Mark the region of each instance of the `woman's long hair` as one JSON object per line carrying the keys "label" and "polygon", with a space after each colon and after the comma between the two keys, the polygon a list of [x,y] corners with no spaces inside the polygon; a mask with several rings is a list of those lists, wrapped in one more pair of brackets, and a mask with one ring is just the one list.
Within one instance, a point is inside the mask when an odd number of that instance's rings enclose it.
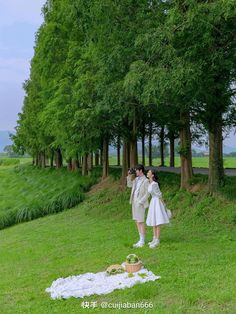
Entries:
{"label": "woman's long hair", "polygon": [[157,171],[150,169],[151,173],[152,171],[153,177],[153,181],[157,182],[159,186],[160,189],[160,183],[158,175],[157,176]]}

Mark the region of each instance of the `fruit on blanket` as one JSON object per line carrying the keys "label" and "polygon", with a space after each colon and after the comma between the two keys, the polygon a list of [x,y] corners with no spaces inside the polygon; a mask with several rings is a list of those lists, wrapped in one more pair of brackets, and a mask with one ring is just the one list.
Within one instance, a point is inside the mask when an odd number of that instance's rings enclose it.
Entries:
{"label": "fruit on blanket", "polygon": [[106,272],[110,275],[122,273],[124,272],[124,270],[122,266],[118,264],[116,264],[109,266],[106,270]]}

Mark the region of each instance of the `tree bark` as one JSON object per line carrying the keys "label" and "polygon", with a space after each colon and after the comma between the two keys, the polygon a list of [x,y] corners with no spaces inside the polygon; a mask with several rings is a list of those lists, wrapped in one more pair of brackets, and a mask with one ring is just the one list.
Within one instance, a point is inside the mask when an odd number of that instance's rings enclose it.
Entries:
{"label": "tree bark", "polygon": [[217,119],[214,119],[214,123],[211,124],[209,128],[209,168],[208,185],[208,189],[211,194],[212,194],[224,183],[224,179],[223,156],[223,151],[222,128],[222,115],[220,114],[219,113]]}
{"label": "tree bark", "polygon": [[130,143],[131,142],[127,141],[127,147],[128,161],[128,168],[130,168],[131,167],[130,162]]}
{"label": "tree bark", "polygon": [[120,141],[120,135],[118,135],[117,140],[117,166],[120,166],[120,146],[121,148]]}
{"label": "tree bark", "polygon": [[39,154],[37,151],[35,159],[35,166],[39,166]]}
{"label": "tree bark", "polygon": [[181,169],[181,189],[188,189],[190,185],[190,182],[189,182],[193,175],[192,162],[191,142],[190,121],[190,115],[188,111],[181,111],[180,114],[180,121],[181,125],[180,132],[180,147]]}
{"label": "tree bark", "polygon": [[95,153],[95,166],[98,166],[99,164],[99,153],[98,149]]}
{"label": "tree bark", "polygon": [[69,158],[67,161],[67,169],[68,171],[72,171],[72,158]]}
{"label": "tree bark", "polygon": [[100,166],[103,166],[103,142],[101,143],[100,156]]}
{"label": "tree bark", "polygon": [[82,157],[82,176],[87,176],[88,174],[88,155],[86,152]]}
{"label": "tree bark", "polygon": [[152,122],[149,122],[149,157],[148,155],[149,159],[149,166],[152,166]]}
{"label": "tree bark", "polygon": [[41,168],[45,168],[46,166],[46,160],[45,151],[41,151],[39,155],[39,164]]}
{"label": "tree bark", "polygon": [[54,151],[52,148],[50,156],[50,167],[53,168],[54,164]]}
{"label": "tree bark", "polygon": [[109,169],[108,171],[109,165],[109,141],[107,137],[105,136],[104,135],[103,142],[103,166],[102,179],[104,179],[109,176],[108,175]]}
{"label": "tree bark", "polygon": [[130,167],[134,167],[136,166],[138,162],[137,149],[137,125],[136,116],[136,112],[134,111],[133,121],[131,137],[130,142]]}
{"label": "tree bark", "polygon": [[143,132],[141,140],[142,142],[142,163],[145,167],[145,135]]}
{"label": "tree bark", "polygon": [[128,171],[128,166],[129,168],[128,163],[129,158],[128,151],[128,141],[125,139],[123,139],[123,143],[122,158],[122,172],[121,183],[124,188],[126,185],[126,179]]}
{"label": "tree bark", "polygon": [[56,168],[61,168],[63,164],[63,160],[60,148],[59,148],[55,150],[56,154],[55,158]]}
{"label": "tree bark", "polygon": [[79,162],[78,158],[73,158],[72,161],[72,171],[77,171],[79,167]]}
{"label": "tree bark", "polygon": [[88,156],[88,175],[91,175],[92,174],[93,166],[93,153],[90,153]]}
{"label": "tree bark", "polygon": [[165,166],[164,157],[164,134],[165,136],[164,131],[164,126],[161,127],[160,136],[160,152],[161,162],[160,166]]}
{"label": "tree bark", "polygon": [[170,132],[169,138],[170,142],[170,167],[175,167],[175,137],[173,132],[171,130]]}
{"label": "tree bark", "polygon": [[80,157],[78,153],[76,153],[74,157],[72,159],[72,171],[77,171],[79,169],[80,165]]}

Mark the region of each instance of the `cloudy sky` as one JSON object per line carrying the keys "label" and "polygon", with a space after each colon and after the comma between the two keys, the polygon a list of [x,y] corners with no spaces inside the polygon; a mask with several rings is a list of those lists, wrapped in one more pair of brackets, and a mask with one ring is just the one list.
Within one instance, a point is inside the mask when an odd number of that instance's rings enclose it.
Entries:
{"label": "cloudy sky", "polygon": [[0,0],[0,84],[0,106],[1,110],[0,119],[0,130],[13,130],[16,124],[17,115],[21,110],[24,94],[22,87],[22,83],[29,77],[29,73],[30,61],[33,55],[34,39],[35,33],[42,22],[41,9],[46,0]]}
{"label": "cloudy sky", "polygon": [[[29,76],[30,61],[33,55],[34,40],[35,34],[42,21],[41,9],[46,0],[0,0],[0,85],[0,107],[1,111],[0,116],[0,130],[8,130],[12,131],[16,125],[17,115],[21,110],[24,96],[24,92],[22,88],[22,84]],[[225,141],[225,145],[236,147],[236,136],[233,131]]]}

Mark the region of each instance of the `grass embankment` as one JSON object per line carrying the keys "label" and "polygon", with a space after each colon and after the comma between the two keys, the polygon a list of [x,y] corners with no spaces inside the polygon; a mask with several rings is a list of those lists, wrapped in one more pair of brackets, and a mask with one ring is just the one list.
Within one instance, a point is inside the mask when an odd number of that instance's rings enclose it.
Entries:
{"label": "grass embankment", "polygon": [[4,228],[23,221],[28,221],[49,214],[61,211],[74,206],[84,199],[84,192],[88,190],[90,186],[96,182],[99,173],[95,171],[91,177],[82,177],[80,172],[75,173],[71,173],[64,169],[55,169],[47,168],[43,170],[29,165],[20,165],[15,167],[3,166],[0,167],[0,229]]}
{"label": "grass embankment", "polygon": [[[109,313],[110,309],[101,309],[100,302],[152,302],[154,308],[147,313],[235,313],[236,303],[235,283],[236,279],[236,259],[235,196],[229,191],[236,187],[235,178],[231,178],[229,183],[219,195],[211,197],[206,194],[204,186],[205,176],[197,176],[191,193],[178,191],[179,175],[163,173],[160,176],[164,197],[169,207],[173,210],[174,216],[171,226],[166,226],[162,229],[161,246],[153,251],[146,246],[140,249],[133,249],[132,245],[137,239],[137,232],[131,217],[130,206],[128,202],[130,190],[122,191],[117,181],[111,178],[93,187],[83,202],[70,210],[11,227],[0,231],[0,312],[5,314],[14,313],[34,314],[57,313]],[[108,265],[123,262],[128,253],[135,253],[139,255],[148,269],[161,276],[160,280],[134,286],[132,289],[118,290],[104,296],[92,296],[84,299],[52,300],[44,291],[56,278],[89,272],[104,271]],[[98,305],[97,309],[82,309],[81,301],[97,301]],[[112,310],[111,313],[145,313],[145,310]],[[152,238],[152,230],[147,229],[147,240]]]}

